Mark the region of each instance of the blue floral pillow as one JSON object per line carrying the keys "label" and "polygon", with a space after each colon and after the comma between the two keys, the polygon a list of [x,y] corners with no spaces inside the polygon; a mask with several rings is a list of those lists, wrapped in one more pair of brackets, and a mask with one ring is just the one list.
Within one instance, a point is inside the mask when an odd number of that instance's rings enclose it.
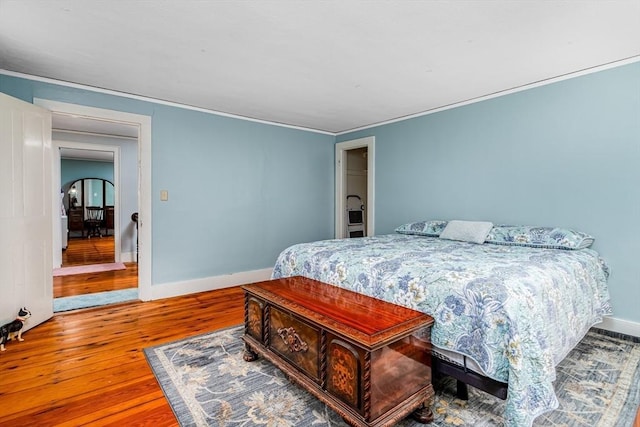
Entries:
{"label": "blue floral pillow", "polygon": [[402,234],[406,234],[426,236],[437,237],[439,236],[446,226],[448,222],[439,220],[433,220],[431,221],[425,221],[415,222],[409,223],[402,225],[395,229],[395,232]]}
{"label": "blue floral pillow", "polygon": [[495,244],[560,249],[576,250],[590,247],[594,243],[594,238],[588,234],[570,229],[549,227],[495,225],[491,230],[486,238],[485,242]]}

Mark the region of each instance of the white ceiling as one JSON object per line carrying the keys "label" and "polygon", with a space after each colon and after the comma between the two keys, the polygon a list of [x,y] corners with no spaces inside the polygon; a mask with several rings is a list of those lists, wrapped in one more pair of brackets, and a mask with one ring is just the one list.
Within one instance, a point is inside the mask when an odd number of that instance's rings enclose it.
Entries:
{"label": "white ceiling", "polygon": [[612,63],[640,59],[640,0],[517,1],[513,0],[375,1],[334,0],[322,1],[212,1],[172,0],[156,1],[62,0],[0,0],[0,69],[138,95],[251,118],[337,133],[431,110]]}

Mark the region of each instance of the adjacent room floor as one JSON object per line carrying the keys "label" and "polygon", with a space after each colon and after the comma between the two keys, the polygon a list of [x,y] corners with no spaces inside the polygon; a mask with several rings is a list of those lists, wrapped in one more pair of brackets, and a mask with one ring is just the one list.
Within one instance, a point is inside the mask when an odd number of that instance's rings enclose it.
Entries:
{"label": "adjacent room floor", "polygon": [[[137,263],[124,263],[124,269],[113,269],[95,268],[94,271],[62,276],[54,276],[53,280],[54,302],[54,312],[66,311],[76,309],[104,305],[137,299],[138,272]],[[62,254],[62,267],[107,265],[114,263],[114,239],[112,235],[103,237],[81,238],[69,238],[68,247]]]}

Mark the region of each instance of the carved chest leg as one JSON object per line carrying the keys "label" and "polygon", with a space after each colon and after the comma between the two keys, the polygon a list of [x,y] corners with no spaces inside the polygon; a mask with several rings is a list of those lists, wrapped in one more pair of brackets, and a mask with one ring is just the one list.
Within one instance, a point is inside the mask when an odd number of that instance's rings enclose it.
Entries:
{"label": "carved chest leg", "polygon": [[434,420],[434,416],[432,408],[434,402],[432,397],[426,401],[411,414],[411,417],[418,422],[425,424],[430,423]]}
{"label": "carved chest leg", "polygon": [[243,357],[244,361],[248,362],[252,362],[258,359],[259,355],[259,354],[253,351],[250,346],[246,343],[245,344],[245,349],[243,355]]}

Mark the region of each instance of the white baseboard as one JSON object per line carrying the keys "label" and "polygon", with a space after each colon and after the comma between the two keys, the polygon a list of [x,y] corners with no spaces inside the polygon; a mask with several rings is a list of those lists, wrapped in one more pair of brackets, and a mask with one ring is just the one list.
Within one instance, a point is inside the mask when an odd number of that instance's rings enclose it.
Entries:
{"label": "white baseboard", "polygon": [[179,296],[236,286],[270,279],[272,272],[272,268],[266,268],[266,269],[235,273],[231,274],[184,281],[159,284],[155,284],[151,286],[151,300],[154,300]]}
{"label": "white baseboard", "polygon": [[601,323],[594,325],[594,327],[603,329],[614,332],[620,333],[637,337],[640,337],[640,323],[625,320],[612,317],[605,317]]}
{"label": "white baseboard", "polygon": [[[184,281],[152,285],[151,288],[151,300],[167,298],[186,295],[194,293],[226,288],[270,279],[273,268],[265,268],[267,269],[256,270]],[[637,337],[640,337],[640,323],[625,320],[612,317],[605,317],[602,323],[594,325],[594,327]],[[121,258],[123,262],[133,262],[128,260],[127,256],[133,256],[133,253],[122,253]]]}
{"label": "white baseboard", "polygon": [[135,256],[135,252],[121,252],[120,257],[120,262],[136,262]]}

